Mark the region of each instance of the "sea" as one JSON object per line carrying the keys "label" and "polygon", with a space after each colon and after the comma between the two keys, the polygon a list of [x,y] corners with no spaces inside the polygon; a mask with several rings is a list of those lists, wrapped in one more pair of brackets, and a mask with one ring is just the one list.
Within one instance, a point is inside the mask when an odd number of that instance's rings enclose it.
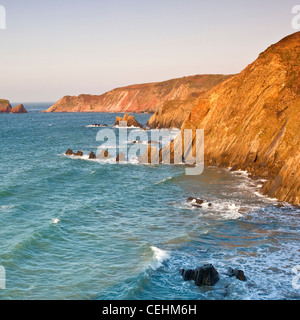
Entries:
{"label": "sea", "polygon": [[[41,113],[53,103],[24,103],[29,114],[0,114],[0,121],[0,272],[0,300],[209,300],[300,300],[300,208],[261,195],[259,190],[263,181],[253,181],[242,171],[230,172],[229,168],[206,167],[201,175],[187,176],[184,165],[151,165],[139,164],[134,157],[124,164],[109,160],[90,160],[87,155],[93,150],[94,154],[103,143],[97,139],[100,130],[114,130],[117,136],[118,128],[113,127],[117,113]],[[211,262],[218,272],[220,280],[213,286],[196,286],[194,281],[184,281],[180,269],[193,269]],[[246,282],[228,275],[228,268],[237,268],[244,271]],[[70,148],[75,152],[82,149],[84,157],[66,156],[65,151]],[[150,114],[135,114],[136,119],[145,126]],[[204,200],[202,207],[196,207],[188,200],[189,196]],[[128,128],[131,138],[140,134],[142,130],[137,128]],[[175,137],[179,130],[165,130],[165,136]],[[92,126],[96,123],[108,125],[104,128]]]}

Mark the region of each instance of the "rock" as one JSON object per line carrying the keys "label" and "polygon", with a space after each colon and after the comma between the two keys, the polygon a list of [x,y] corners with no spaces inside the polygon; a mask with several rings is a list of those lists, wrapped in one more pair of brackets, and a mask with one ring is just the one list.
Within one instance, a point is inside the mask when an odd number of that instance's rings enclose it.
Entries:
{"label": "rock", "polygon": [[111,156],[107,150],[102,150],[97,156],[98,159],[109,159]]}
{"label": "rock", "polygon": [[95,156],[94,152],[91,152],[89,155],[89,159],[96,159],[96,154]]}
{"label": "rock", "polygon": [[126,113],[123,118],[121,117],[116,117],[116,120],[114,126],[119,126],[119,123],[122,121],[126,121],[127,123],[127,127],[133,127],[131,126],[136,127],[143,128],[143,126],[139,123],[138,123],[134,117],[135,116],[131,116]]}
{"label": "rock", "polygon": [[236,276],[237,279],[241,281],[246,281],[246,278],[243,271],[236,268],[237,269],[234,269],[230,267],[229,269],[228,267],[228,273],[227,273],[230,277],[235,276]]}
{"label": "rock", "polygon": [[117,156],[116,158],[116,162],[123,162],[128,161],[126,159],[126,155],[125,157],[124,153],[120,152]]}
{"label": "rock", "polygon": [[100,127],[102,125],[95,123],[97,124],[92,124],[92,126],[96,127]]}
{"label": "rock", "polygon": [[65,154],[68,155],[74,155],[74,152],[70,149],[68,149]]}
{"label": "rock", "polygon": [[22,114],[28,113],[24,106],[22,105],[24,104],[21,104],[17,106],[13,108],[12,107],[11,113],[15,113]]}
{"label": "rock", "polygon": [[[253,176],[264,177],[266,181],[262,187],[262,194],[280,201],[289,202],[293,204],[300,204],[299,192],[300,188],[300,142],[299,138],[300,126],[299,108],[300,78],[299,68],[300,60],[300,31],[286,37],[277,43],[270,46],[240,73],[216,86],[202,96],[200,101],[193,108],[181,127],[181,133],[186,129],[192,129],[195,133],[196,129],[203,129],[205,137],[205,165],[217,165],[221,167],[233,167],[237,165],[241,170],[253,173]],[[190,143],[184,146],[186,150],[193,150]]]}
{"label": "rock", "polygon": [[233,165],[230,170],[231,172],[239,170],[238,169],[238,165]]}
{"label": "rock", "polygon": [[0,99],[0,113],[10,113],[12,109],[12,108],[8,100],[2,99]]}
{"label": "rock", "polygon": [[204,203],[204,201],[200,199],[191,197],[190,198],[189,196],[188,201],[192,203],[192,205],[198,206]]}
{"label": "rock", "polygon": [[208,286],[212,286],[216,284],[219,280],[219,275],[217,271],[212,264],[206,264],[194,270],[188,269],[190,270],[186,270],[182,269],[181,274],[183,277],[185,281],[191,280],[195,280],[194,281],[197,286],[205,285]]}
{"label": "rock", "polygon": [[75,154],[73,155],[78,156],[82,157],[83,156],[83,152],[81,150],[79,151]]}

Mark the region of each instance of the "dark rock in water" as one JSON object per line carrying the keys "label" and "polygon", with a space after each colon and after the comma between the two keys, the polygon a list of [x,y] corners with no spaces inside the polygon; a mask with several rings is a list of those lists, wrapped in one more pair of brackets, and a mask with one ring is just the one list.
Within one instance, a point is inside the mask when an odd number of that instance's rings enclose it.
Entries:
{"label": "dark rock in water", "polygon": [[238,170],[238,166],[236,165],[234,165],[230,170],[231,172],[236,171]]}
{"label": "dark rock in water", "polygon": [[200,199],[196,198],[190,197],[188,199],[189,202],[192,202],[200,205],[204,203],[204,201]]}
{"label": "dark rock in water", "polygon": [[208,206],[211,207],[212,205],[212,203],[208,203]]}
{"label": "dark rock in water", "polygon": [[91,152],[89,155],[89,159],[96,159],[96,154],[95,156],[94,152]]}
{"label": "dark rock in water", "polygon": [[182,269],[181,273],[185,281],[190,280],[194,280],[195,284],[198,286],[204,285],[208,286],[212,286],[216,284],[219,280],[219,275],[217,271],[212,264],[205,264],[205,265],[194,270],[188,269],[190,270],[186,270]]}
{"label": "dark rock in water", "polygon": [[246,281],[246,278],[243,271],[236,268],[237,269],[234,269],[230,267],[229,269],[228,267],[228,275],[232,277],[232,276],[236,276],[237,279],[241,281]]}
{"label": "dark rock in water", "polygon": [[82,157],[83,156],[83,152],[81,150],[79,151],[75,154],[75,156],[79,156]]}
{"label": "dark rock in water", "polygon": [[68,149],[65,154],[68,155],[74,155],[74,152],[70,149]]}
{"label": "dark rock in water", "polygon": [[111,156],[107,150],[101,150],[101,151],[97,156],[98,159],[107,159],[111,157]]}
{"label": "dark rock in water", "polygon": [[198,207],[201,208],[203,207],[201,206],[204,202],[203,200],[196,198],[190,197],[189,196],[188,201],[191,202],[192,206]]}
{"label": "dark rock in water", "polygon": [[195,271],[190,269],[186,270],[182,269],[181,272],[182,277],[183,275],[184,281],[194,280],[195,278]]}
{"label": "dark rock in water", "polygon": [[124,153],[120,152],[117,156],[116,158],[116,162],[125,161],[126,161],[126,155],[125,157]]}
{"label": "dark rock in water", "polygon": [[98,123],[91,125],[95,127],[100,127],[100,124],[96,124]]}
{"label": "dark rock in water", "polygon": [[131,116],[126,113],[123,118],[121,117],[116,117],[116,120],[114,126],[119,126],[120,124],[120,122],[127,122],[127,126],[130,127],[136,127],[143,128],[143,126],[135,120],[134,116]]}

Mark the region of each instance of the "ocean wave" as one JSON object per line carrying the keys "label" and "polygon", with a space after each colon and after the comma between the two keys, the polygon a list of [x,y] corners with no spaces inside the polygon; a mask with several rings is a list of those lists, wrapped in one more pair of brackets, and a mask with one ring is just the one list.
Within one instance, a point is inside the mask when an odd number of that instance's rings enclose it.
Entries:
{"label": "ocean wave", "polygon": [[88,125],[84,127],[89,128],[104,128],[109,126],[103,125],[96,125],[92,124],[94,125]]}
{"label": "ocean wave", "polygon": [[153,184],[156,185],[167,182],[168,181],[173,179],[173,177],[171,176],[165,179],[163,179]]}
{"label": "ocean wave", "polygon": [[0,211],[1,210],[5,211],[11,209],[15,207],[15,205],[1,205],[0,207]]}
{"label": "ocean wave", "polygon": [[171,259],[169,258],[171,257],[169,252],[158,248],[154,246],[151,246],[151,250],[153,251],[153,257],[151,263],[150,261],[150,265],[151,269],[156,270],[162,266],[164,261]]}
{"label": "ocean wave", "polygon": [[205,201],[200,205],[195,206],[195,201],[188,202],[186,201],[182,202],[181,204],[176,206],[183,209],[187,209],[195,211],[201,216],[205,216],[210,217],[215,219],[228,220],[234,220],[238,219],[242,217],[241,211],[246,210],[241,205],[231,200],[227,201],[216,199],[218,200],[212,200],[211,202]]}
{"label": "ocean wave", "polygon": [[53,218],[55,219],[52,219],[52,224],[54,224],[54,225],[59,223],[61,221],[57,218]]}

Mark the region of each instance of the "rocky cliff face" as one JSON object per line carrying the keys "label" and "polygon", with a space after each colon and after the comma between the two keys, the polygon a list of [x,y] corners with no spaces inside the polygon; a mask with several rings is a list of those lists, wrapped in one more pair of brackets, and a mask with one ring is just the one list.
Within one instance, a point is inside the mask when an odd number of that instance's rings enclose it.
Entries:
{"label": "rocky cliff face", "polygon": [[0,113],[10,113],[12,109],[10,104],[8,100],[2,99],[0,99]]}
{"label": "rocky cliff face", "polygon": [[258,59],[239,74],[215,87],[201,98],[182,126],[182,130],[189,128],[195,129],[200,128],[205,130],[205,160],[207,165],[217,165],[246,170],[250,172],[254,178],[264,178],[268,180],[262,187],[263,194],[296,204],[300,204],[300,31],[285,38],[259,55]]}
{"label": "rocky cliff face", "polygon": [[202,75],[199,79],[198,90],[194,92],[185,100],[170,100],[165,102],[160,109],[153,114],[150,118],[147,125],[151,128],[180,128],[192,109],[196,105],[203,94],[211,89],[218,84],[232,77],[232,75]]}
{"label": "rocky cliff face", "polygon": [[157,83],[152,83],[136,85],[114,89],[102,95],[93,95],[65,96],[54,105],[45,112],[133,112],[154,112],[160,109],[166,101],[173,100],[185,100],[191,97],[195,97],[211,88],[222,80],[225,76],[215,75],[198,75],[175,79]]}

